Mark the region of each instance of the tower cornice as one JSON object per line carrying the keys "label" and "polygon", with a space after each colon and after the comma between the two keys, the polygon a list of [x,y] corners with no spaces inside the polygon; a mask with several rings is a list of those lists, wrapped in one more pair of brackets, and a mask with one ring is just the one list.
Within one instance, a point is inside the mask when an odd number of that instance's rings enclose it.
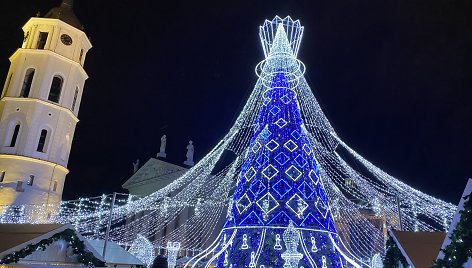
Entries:
{"label": "tower cornice", "polygon": [[52,167],[59,168],[64,172],[67,174],[68,172],[69,174],[69,169],[59,164],[45,160],[36,158],[29,156],[24,156],[16,154],[1,153],[0,156],[0,158],[16,159],[30,161],[30,162],[34,162],[46,165]]}
{"label": "tower cornice", "polygon": [[0,102],[9,101],[14,102],[12,101],[21,102],[33,102],[41,104],[47,106],[51,108],[57,109],[66,113],[77,123],[80,121],[76,115],[69,109],[65,107],[59,105],[55,103],[35,98],[27,98],[17,97],[5,96],[0,99]]}
{"label": "tower cornice", "polygon": [[34,55],[42,54],[51,56],[56,57],[69,63],[75,65],[84,77],[86,79],[90,78],[89,77],[82,65],[77,62],[50,50],[41,50],[33,49],[19,48],[10,56],[9,61],[13,63],[14,59],[22,53],[29,54],[27,53],[36,54]]}

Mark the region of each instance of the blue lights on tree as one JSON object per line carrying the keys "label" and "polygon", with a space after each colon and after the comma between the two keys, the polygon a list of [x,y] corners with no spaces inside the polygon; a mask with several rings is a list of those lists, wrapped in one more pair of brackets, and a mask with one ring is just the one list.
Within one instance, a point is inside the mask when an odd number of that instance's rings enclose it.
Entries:
{"label": "blue lights on tree", "polygon": [[[284,65],[288,61],[279,61],[275,70],[271,72],[271,83],[264,95],[263,104],[258,116],[257,123],[237,183],[220,242],[222,252],[218,260],[218,267],[337,267],[350,266],[339,250],[338,238],[325,191],[320,178],[320,173],[310,141],[303,126],[304,122],[300,112],[295,92],[289,79],[290,75]],[[284,47],[283,43],[273,45]]]}

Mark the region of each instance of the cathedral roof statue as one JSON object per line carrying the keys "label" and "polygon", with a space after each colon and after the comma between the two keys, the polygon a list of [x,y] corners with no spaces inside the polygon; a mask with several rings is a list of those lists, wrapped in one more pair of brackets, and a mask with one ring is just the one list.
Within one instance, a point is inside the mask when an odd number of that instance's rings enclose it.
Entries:
{"label": "cathedral roof statue", "polygon": [[58,19],[78,29],[82,29],[82,25],[79,20],[75,14],[73,10],[73,0],[63,0],[61,4],[57,7],[51,9],[45,16],[45,18],[49,18]]}

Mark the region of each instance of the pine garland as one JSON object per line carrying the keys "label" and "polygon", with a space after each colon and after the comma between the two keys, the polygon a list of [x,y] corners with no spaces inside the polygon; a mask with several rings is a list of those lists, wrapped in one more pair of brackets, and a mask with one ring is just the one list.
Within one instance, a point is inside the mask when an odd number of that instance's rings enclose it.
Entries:
{"label": "pine garland", "polygon": [[383,263],[384,267],[391,268],[400,268],[399,263],[400,261],[403,266],[404,267],[408,267],[408,263],[406,259],[401,252],[393,238],[390,235],[388,241],[387,239],[386,247],[387,249],[385,257]]}
{"label": "pine garland", "polygon": [[30,255],[37,250],[41,250],[45,251],[46,247],[59,240],[63,240],[69,243],[73,250],[73,253],[78,256],[78,261],[86,266],[93,267],[104,267],[106,263],[98,259],[90,252],[86,250],[84,242],[80,240],[72,229],[67,229],[59,233],[55,234],[50,238],[41,240],[38,244],[29,244],[24,248],[20,250],[7,255],[2,259],[0,259],[0,264],[17,263],[21,259],[26,257]]}
{"label": "pine garland", "polygon": [[438,268],[460,267],[464,267],[464,264],[469,260],[467,259],[472,258],[472,204],[471,199],[469,194],[468,196],[464,197],[465,202],[464,205],[464,210],[460,211],[460,219],[450,237],[451,242],[445,249],[441,249],[444,254],[443,259],[438,259],[435,263],[433,267]]}

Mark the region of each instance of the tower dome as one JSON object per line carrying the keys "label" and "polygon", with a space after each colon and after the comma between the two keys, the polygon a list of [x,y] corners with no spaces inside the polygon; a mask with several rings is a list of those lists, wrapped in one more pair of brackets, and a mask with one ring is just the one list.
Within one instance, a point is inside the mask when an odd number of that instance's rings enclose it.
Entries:
{"label": "tower dome", "polygon": [[63,0],[61,4],[58,6],[51,9],[44,17],[47,18],[58,19],[78,29],[82,29],[82,25],[79,20],[75,14],[73,10],[73,0]]}

